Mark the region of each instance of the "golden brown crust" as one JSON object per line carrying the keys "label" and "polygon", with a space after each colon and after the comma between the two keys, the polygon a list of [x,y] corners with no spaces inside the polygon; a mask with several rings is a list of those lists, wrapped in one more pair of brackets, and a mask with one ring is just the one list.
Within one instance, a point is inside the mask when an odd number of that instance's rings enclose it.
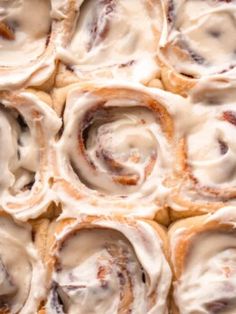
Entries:
{"label": "golden brown crust", "polygon": [[66,98],[69,91],[74,85],[67,85],[69,86],[59,88],[55,88],[51,91],[51,95],[53,103],[53,108],[56,112],[59,117],[62,117],[66,101]]}
{"label": "golden brown crust", "polygon": [[157,212],[154,218],[154,219],[156,222],[161,224],[165,226],[168,226],[170,222],[170,218],[169,209],[168,207],[162,207],[164,208],[160,208]]}
{"label": "golden brown crust", "polygon": [[[52,73],[48,78],[48,79],[44,81],[41,85],[35,86],[33,86],[33,88],[38,90],[39,91],[45,91],[46,93],[50,93],[51,90],[55,85],[56,78],[58,70],[58,63],[59,63],[56,59],[55,62],[55,69]],[[31,85],[32,84],[29,84],[29,88]],[[27,84],[26,85],[27,87]]]}
{"label": "golden brown crust", "polygon": [[156,78],[148,82],[147,86],[149,87],[161,89],[164,89],[163,82],[160,80],[162,79]]}
{"label": "golden brown crust", "polygon": [[4,38],[5,39],[9,40],[13,40],[15,39],[15,35],[10,26],[5,22],[0,22],[0,36]]}
{"label": "golden brown crust", "polygon": [[190,90],[197,84],[197,80],[192,78],[187,78],[189,77],[180,74],[176,71],[170,66],[167,65],[162,62],[160,62],[161,70],[161,78],[163,85],[165,89],[172,92],[183,96],[186,97],[188,96]]}
{"label": "golden brown crust", "polygon": [[42,101],[47,104],[51,107],[53,107],[52,103],[52,99],[50,95],[44,91],[35,89],[33,88],[28,88],[24,91],[29,92],[35,95]]}
{"label": "golden brown crust", "polygon": [[80,81],[80,80],[72,70],[67,66],[61,62],[60,62],[58,66],[58,69],[57,74],[55,80],[55,87],[57,88],[61,88],[72,84],[79,83]]}
{"label": "golden brown crust", "polygon": [[33,220],[29,221],[29,222],[32,227],[32,231],[34,243],[43,261],[45,261],[46,252],[46,248],[47,238],[48,234],[49,220],[45,219],[35,219],[37,220]]}

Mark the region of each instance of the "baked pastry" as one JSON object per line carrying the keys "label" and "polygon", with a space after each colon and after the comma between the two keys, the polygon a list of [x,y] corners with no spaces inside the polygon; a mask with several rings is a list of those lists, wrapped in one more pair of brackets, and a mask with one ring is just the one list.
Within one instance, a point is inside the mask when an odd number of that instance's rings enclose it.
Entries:
{"label": "baked pastry", "polygon": [[46,271],[43,265],[43,261],[37,246],[41,249],[44,244],[42,242],[41,233],[45,228],[45,223],[37,221],[37,227],[35,230],[34,237],[37,238],[37,245],[32,241],[33,232],[29,224],[19,224],[15,222],[7,215],[1,212],[0,215],[0,313],[9,314],[33,314],[37,313],[41,303],[45,297],[46,289]]}
{"label": "baked pastry", "polygon": [[208,79],[200,84],[193,91],[191,97],[189,97],[186,112],[182,111],[181,115],[181,119],[178,123],[179,143],[177,147],[177,155],[175,171],[175,176],[173,184],[174,188],[171,192],[169,205],[172,207],[172,216],[174,219],[182,217],[191,216],[213,211],[227,204],[235,204],[236,200],[236,151],[234,138],[236,135],[236,118],[235,103],[236,95],[235,82],[231,81],[217,81]]}
{"label": "baked pastry", "polygon": [[235,45],[236,35],[236,5],[235,1],[227,0],[220,1],[216,0],[166,0],[166,17],[161,39],[159,55],[162,71],[162,78],[164,85],[168,90],[185,95],[188,94],[189,89],[193,87],[199,79],[209,77],[236,77],[236,73],[235,69],[236,63]]}
{"label": "baked pastry", "polygon": [[[40,86],[45,88],[51,86],[53,82],[52,77],[55,71],[56,66],[55,57],[56,59],[55,41],[59,34],[60,21],[52,14],[51,8],[53,0],[45,0],[41,1],[35,0],[24,0],[20,1],[16,0],[1,0],[0,3],[0,89],[11,89],[26,86]],[[54,5],[56,10],[56,2]]]}
{"label": "baked pastry", "polygon": [[235,207],[226,207],[215,213],[193,218],[189,218],[175,223],[169,230],[171,257],[174,275],[173,294],[173,314],[183,314],[202,313],[206,314],[221,313],[233,314],[236,310],[236,298],[235,294],[236,286],[235,260],[236,244],[236,237],[235,226],[236,220],[235,211]]}
{"label": "baked pastry", "polygon": [[46,102],[48,97],[46,94],[40,93],[35,94],[33,91],[24,91],[20,92],[0,92],[0,163],[1,167],[0,188],[0,205],[3,210],[16,217],[17,219],[26,221],[30,218],[34,218],[45,212],[54,198],[53,193],[50,189],[50,180],[51,176],[50,169],[50,153],[55,134],[59,130],[61,123],[55,112],[50,107]]}
{"label": "baked pastry", "polygon": [[[67,91],[66,105],[63,118],[63,131],[61,137],[56,146],[56,151],[54,175],[54,189],[63,205],[63,211],[67,217],[75,217],[82,213],[89,214],[113,214],[132,215],[155,219],[165,224],[169,223],[166,209],[166,198],[170,190],[165,185],[165,180],[171,175],[173,158],[173,148],[175,136],[172,114],[174,108],[182,104],[183,98],[169,94],[161,90],[146,88],[139,85],[127,83],[112,83],[104,82],[99,84],[83,84],[71,86]],[[57,95],[58,100],[64,97]]]}
{"label": "baked pastry", "polygon": [[49,245],[52,249],[49,256],[52,274],[52,281],[51,288],[46,306],[46,313],[73,313],[78,312],[78,306],[80,313],[157,313],[162,314],[167,313],[168,296],[171,280],[171,273],[166,255],[167,236],[163,228],[154,222],[120,218],[111,218],[110,217],[85,217],[81,219],[63,220],[50,227],[52,237]]}
{"label": "baked pastry", "polygon": [[[136,2],[123,0],[75,1],[69,0],[65,12],[66,18],[64,25],[63,39],[61,41],[61,46],[58,46],[58,56],[62,62],[56,79],[56,83],[58,87],[81,80],[86,80],[106,78],[127,79],[140,82],[147,83],[160,75],[160,71],[157,61],[157,49],[163,22],[163,6],[162,1],[142,0]],[[65,6],[63,1],[60,6]]]}

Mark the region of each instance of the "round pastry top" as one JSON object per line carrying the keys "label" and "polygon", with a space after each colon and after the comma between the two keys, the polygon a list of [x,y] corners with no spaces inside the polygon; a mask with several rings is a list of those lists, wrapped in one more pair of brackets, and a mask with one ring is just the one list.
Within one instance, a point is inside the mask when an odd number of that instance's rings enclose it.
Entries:
{"label": "round pastry top", "polygon": [[159,73],[159,69],[156,58],[156,52],[158,45],[163,19],[163,13],[161,3],[154,1],[129,1],[121,0],[117,1],[111,0],[107,1],[101,0],[96,1],[90,0],[85,1],[80,1],[78,5],[77,21],[73,32],[72,39],[65,49],[59,49],[59,56],[65,63],[69,64],[78,76],[83,79],[115,78],[120,79],[129,79],[135,81],[147,82],[153,78]]}
{"label": "round pastry top", "polygon": [[13,220],[6,216],[1,215],[0,218],[0,311],[3,313],[21,314],[36,313],[38,309],[39,304],[45,296],[46,287],[45,274],[45,270],[35,247],[32,241],[32,235],[29,225],[18,225]]}
{"label": "round pastry top", "polygon": [[80,305],[80,313],[120,313],[124,307],[132,313],[166,313],[167,305],[167,297],[170,285],[171,273],[162,250],[162,240],[158,238],[156,231],[148,223],[139,221],[122,221],[100,218],[90,223],[80,225],[76,222],[57,235],[58,244],[55,254],[56,261],[53,274],[53,284],[50,297],[46,307],[49,313],[53,313],[53,308],[63,308],[62,313],[74,313]]}
{"label": "round pastry top", "polygon": [[192,78],[199,78],[212,75],[223,74],[234,70],[236,63],[236,48],[235,44],[236,38],[236,1],[198,0],[168,0],[167,19],[168,26],[163,31],[161,44],[162,48],[163,58],[179,73]]}
{"label": "round pastry top", "polygon": [[0,67],[18,66],[22,66],[29,63],[29,62],[38,58],[44,51],[47,43],[51,25],[50,11],[51,7],[50,0],[40,0],[42,1],[34,0],[1,0],[0,3]]}

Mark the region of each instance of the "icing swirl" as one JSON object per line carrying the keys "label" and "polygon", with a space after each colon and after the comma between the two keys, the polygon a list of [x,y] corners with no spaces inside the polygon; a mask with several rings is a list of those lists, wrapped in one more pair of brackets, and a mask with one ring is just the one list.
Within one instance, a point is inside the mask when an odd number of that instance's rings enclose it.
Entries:
{"label": "icing swirl", "polygon": [[235,27],[236,15],[236,1],[230,1],[208,0],[207,1],[197,0],[168,0],[166,16],[167,26],[163,28],[161,44],[161,52],[160,56],[162,61],[169,64],[179,73],[192,78],[198,78],[220,74],[234,75],[235,71],[236,61],[235,47],[234,43],[236,38],[234,38],[236,31]]}
{"label": "icing swirl", "polygon": [[117,85],[107,84],[103,86],[92,86],[87,89],[80,86],[74,88],[68,94],[64,117],[64,128],[61,138],[56,146],[57,154],[57,163],[54,174],[55,180],[54,188],[63,204],[64,214],[70,217],[77,216],[79,212],[85,212],[90,214],[118,212],[129,215],[133,214],[148,217],[154,217],[155,213],[165,204],[165,198],[168,192],[164,182],[172,168],[172,160],[171,151],[173,136],[173,124],[171,116],[165,106],[170,107],[174,99],[178,103],[180,99],[171,98],[169,94],[162,91],[146,89],[138,85]]}
{"label": "icing swirl", "polygon": [[[171,244],[172,258],[177,278],[174,284],[174,299],[180,313],[193,314],[191,313],[208,314],[231,314],[235,313],[236,305],[236,299],[235,295],[236,287],[236,259],[235,232],[234,228],[235,224],[235,215],[228,221],[224,218],[229,216],[229,212],[233,213],[236,208],[223,208],[218,212],[211,216],[207,215],[203,220],[200,227],[197,222],[193,225],[175,230],[171,237]],[[181,248],[181,246],[184,250],[180,259],[176,254]],[[183,255],[183,265],[179,268],[180,264]],[[234,219],[234,225],[231,224]]]}
{"label": "icing swirl", "polygon": [[122,313],[126,312],[133,313],[167,313],[167,299],[171,278],[171,272],[162,249],[162,242],[155,231],[148,223],[139,221],[121,221],[99,218],[90,223],[84,222],[72,224],[58,235],[56,250],[54,254],[55,260],[53,275],[53,283],[46,309],[46,313],[66,313],[71,314],[78,311],[78,305],[80,313]]}
{"label": "icing swirl", "polygon": [[45,271],[34,246],[31,239],[31,232],[28,225],[24,226],[18,225],[9,218],[1,215],[0,218],[0,313],[25,314],[33,314],[37,312],[40,303],[45,296]]}
{"label": "icing swirl", "polygon": [[49,156],[53,138],[60,126],[60,121],[50,107],[36,96],[28,92],[21,93],[2,93],[0,96],[0,145],[3,148],[0,153],[0,167],[2,175],[0,179],[0,203],[3,209],[21,220],[26,220],[40,215],[47,207],[53,198],[53,193],[49,190],[50,166]]}
{"label": "icing swirl", "polygon": [[99,77],[108,78],[129,79],[136,81],[148,82],[159,74],[159,68],[156,59],[156,51],[159,39],[159,35],[162,25],[162,18],[163,14],[161,4],[152,1],[140,1],[136,2],[121,0],[118,1],[110,0],[86,1],[79,1],[75,9],[78,13],[75,19],[75,25],[71,28],[73,32],[71,41],[67,44],[65,48],[58,48],[58,54],[60,59],[67,64],[69,64],[71,69],[82,79],[95,79]]}
{"label": "icing swirl", "polygon": [[40,85],[50,77],[55,69],[55,41],[59,34],[58,30],[61,23],[50,17],[51,7],[51,0],[45,0],[40,1],[34,0],[0,0],[0,87],[2,90],[15,88],[24,85],[31,86],[36,85]]}
{"label": "icing swirl", "polygon": [[[224,203],[229,203],[234,204],[236,197],[236,166],[235,162],[236,154],[236,146],[233,139],[236,135],[235,86],[235,81],[216,81],[207,79],[198,84],[193,90],[191,96],[187,99],[189,110],[184,111],[178,123],[179,127],[178,132],[180,140],[178,147],[178,160],[176,168],[176,178],[177,182],[171,196],[172,202],[169,203],[175,210],[190,209],[204,211],[213,210],[222,207]],[[180,122],[183,122],[180,127]]]}

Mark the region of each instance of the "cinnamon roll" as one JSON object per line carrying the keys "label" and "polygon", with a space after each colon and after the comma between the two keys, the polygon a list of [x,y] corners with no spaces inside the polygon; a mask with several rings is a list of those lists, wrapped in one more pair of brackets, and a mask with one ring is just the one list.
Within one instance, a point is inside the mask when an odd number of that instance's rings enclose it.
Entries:
{"label": "cinnamon roll", "polygon": [[43,213],[54,198],[53,193],[49,188],[51,175],[50,158],[51,149],[55,134],[59,130],[61,123],[55,112],[38,96],[32,92],[28,91],[20,92],[0,92],[0,167],[1,171],[0,184],[0,205],[2,209],[20,220],[25,220],[36,217]]}
{"label": "cinnamon roll", "polygon": [[172,162],[175,133],[171,112],[173,104],[180,104],[183,99],[160,90],[145,88],[140,85],[111,83],[95,84],[72,86],[67,95],[66,105],[63,120],[63,131],[60,139],[56,146],[56,161],[54,171],[54,189],[63,205],[63,214],[67,217],[76,217],[79,213],[94,214],[112,214],[117,213],[125,215],[134,215],[144,217],[154,218],[167,225],[168,219],[166,208],[166,199],[170,188],[165,186],[165,181],[172,171]]}
{"label": "cinnamon roll", "polygon": [[166,16],[161,39],[159,55],[162,69],[162,77],[165,87],[171,91],[186,95],[199,79],[207,77],[214,77],[218,76],[227,77],[235,77],[236,55],[235,45],[236,37],[236,2],[232,0],[166,0]]}
{"label": "cinnamon roll", "polygon": [[236,148],[234,138],[236,135],[236,118],[235,103],[236,95],[235,82],[207,80],[196,87],[188,101],[188,108],[181,118],[178,123],[180,127],[178,131],[180,136],[179,143],[177,147],[177,157],[175,171],[174,187],[170,197],[170,205],[173,209],[172,216],[176,218],[204,213],[215,210],[227,204],[236,204]]}
{"label": "cinnamon roll", "polygon": [[50,0],[1,0],[0,3],[0,89],[11,89],[16,87],[29,86],[40,86],[47,81],[51,77],[55,70],[55,60],[56,56],[55,43],[56,39],[59,34],[59,29],[60,22],[51,16],[52,5]]}
{"label": "cinnamon roll", "polygon": [[235,207],[227,207],[221,209],[212,215],[210,214],[198,217],[185,219],[174,224],[169,231],[171,255],[171,259],[173,264],[174,277],[173,292],[173,314],[191,314],[195,313],[202,314],[232,314],[236,312],[236,240],[235,223],[236,225]]}
{"label": "cinnamon roll", "polygon": [[[6,314],[33,314],[37,313],[41,303],[45,297],[46,289],[46,272],[44,268],[42,260],[35,244],[32,240],[32,236],[33,234],[30,225],[26,224],[22,225],[15,222],[8,216],[0,213],[0,312]],[[38,231],[43,229],[38,227]]]}
{"label": "cinnamon roll", "polygon": [[52,280],[51,288],[46,306],[46,313],[65,313],[69,314],[76,313],[141,313],[156,313],[167,314],[168,296],[171,279],[171,273],[166,255],[166,242],[167,238],[164,229],[153,222],[121,218],[95,217],[86,217],[79,220],[67,220],[58,222],[51,231],[55,238],[52,242],[51,262]]}
{"label": "cinnamon roll", "polygon": [[[56,80],[58,87],[81,80],[88,80],[102,78],[128,79],[134,81],[146,83],[155,78],[160,76],[160,70],[157,61],[157,48],[163,21],[163,6],[162,1],[144,0],[139,1],[111,0],[86,0],[82,1],[70,1],[65,11],[66,17],[63,36],[60,47],[58,47],[58,55],[60,59],[65,66],[61,66]],[[64,7],[64,2],[62,2],[60,7]]]}

